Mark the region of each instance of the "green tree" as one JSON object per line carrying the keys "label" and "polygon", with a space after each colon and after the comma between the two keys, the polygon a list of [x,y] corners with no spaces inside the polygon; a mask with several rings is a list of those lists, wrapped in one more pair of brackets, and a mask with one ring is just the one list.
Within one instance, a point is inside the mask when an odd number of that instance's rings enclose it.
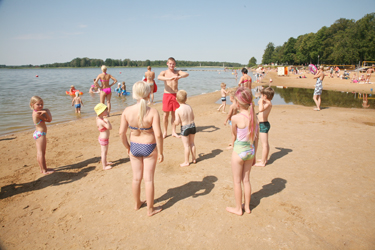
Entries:
{"label": "green tree", "polygon": [[257,61],[255,57],[253,57],[249,60],[248,67],[252,67],[256,65],[257,65]]}
{"label": "green tree", "polygon": [[264,52],[262,59],[262,64],[268,64],[272,62],[272,56],[275,49],[274,45],[271,41],[270,43],[268,43]]}

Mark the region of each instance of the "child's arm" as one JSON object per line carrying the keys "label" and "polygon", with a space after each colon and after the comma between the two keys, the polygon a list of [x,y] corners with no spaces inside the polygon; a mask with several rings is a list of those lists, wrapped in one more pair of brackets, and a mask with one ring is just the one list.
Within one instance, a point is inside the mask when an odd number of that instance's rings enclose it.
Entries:
{"label": "child's arm", "polygon": [[161,128],[160,124],[160,120],[159,113],[156,111],[158,110],[154,110],[153,121],[152,127],[153,125],[154,134],[156,139],[158,154],[158,162],[160,163],[164,160],[163,151],[163,140]]}
{"label": "child's arm", "polygon": [[230,107],[228,115],[224,123],[225,127],[227,123],[229,120],[231,120],[231,118],[233,114],[233,108],[234,110],[233,105],[233,103]]}
{"label": "child's arm", "polygon": [[75,97],[74,97],[72,101],[72,107],[74,105]]}
{"label": "child's arm", "polygon": [[38,118],[46,122],[51,122],[52,120],[52,116],[50,111],[48,110],[50,109],[45,109],[41,111],[38,111]]}
{"label": "child's arm", "polygon": [[83,102],[81,98],[80,97],[80,102],[82,105],[83,107]]}
{"label": "child's arm", "polygon": [[237,135],[237,123],[236,119],[232,119],[232,141],[231,145],[233,145],[228,148],[232,148],[234,147],[234,143],[236,139]]}
{"label": "child's arm", "polygon": [[270,107],[270,102],[265,100],[262,98],[258,101],[259,107],[259,108],[258,112],[263,112]]}
{"label": "child's arm", "polygon": [[109,130],[113,129],[112,128],[112,126],[110,122],[107,118],[103,118],[104,123],[103,121],[102,124],[102,126],[108,129]]}
{"label": "child's arm", "polygon": [[125,115],[126,109],[125,109],[121,117],[121,119],[119,131],[120,138],[123,144],[127,150],[128,156],[130,153],[130,147],[129,143],[127,139],[126,133],[128,128],[128,123]]}
{"label": "child's arm", "polygon": [[175,121],[174,122],[175,126],[179,126],[177,125],[181,124],[180,113],[179,111],[181,110],[178,108],[175,113]]}

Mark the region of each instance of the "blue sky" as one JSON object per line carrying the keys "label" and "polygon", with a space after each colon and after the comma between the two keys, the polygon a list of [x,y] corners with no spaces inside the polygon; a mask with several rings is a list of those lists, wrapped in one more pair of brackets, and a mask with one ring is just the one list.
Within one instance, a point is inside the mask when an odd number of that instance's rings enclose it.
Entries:
{"label": "blue sky", "polygon": [[204,61],[223,61],[247,64],[252,55],[260,63],[266,45],[270,42],[280,46],[289,38],[312,32],[317,32],[321,27],[333,24],[337,19],[342,18],[358,20],[367,14],[375,11],[375,0],[353,1],[354,0],[304,1],[297,0],[281,1],[272,0],[266,1],[233,0],[229,1],[207,1],[203,0],[175,1],[135,1],[108,0],[104,1],[65,0],[61,1],[53,0],[0,0],[0,64],[13,65],[31,64],[35,65],[58,62],[67,62],[77,57],[105,59],[164,60],[171,56],[179,60]]}

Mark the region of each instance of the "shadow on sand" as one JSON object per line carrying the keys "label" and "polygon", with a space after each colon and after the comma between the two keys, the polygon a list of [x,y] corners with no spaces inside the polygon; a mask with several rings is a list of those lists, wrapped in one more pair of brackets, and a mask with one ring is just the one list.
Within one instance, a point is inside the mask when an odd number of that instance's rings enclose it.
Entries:
{"label": "shadow on sand", "polygon": [[185,184],[181,186],[173,188],[167,190],[167,193],[158,198],[154,202],[155,204],[163,201],[168,200],[163,206],[163,210],[167,209],[174,205],[177,202],[190,197],[195,198],[208,194],[212,191],[215,186],[214,182],[215,182],[219,179],[215,176],[205,176],[202,181],[192,181]]}
{"label": "shadow on sand", "polygon": [[285,179],[279,178],[274,178],[271,183],[264,185],[263,185],[262,189],[256,192],[251,195],[250,208],[251,210],[255,208],[260,204],[260,200],[263,198],[268,197],[280,192],[284,189],[285,189],[287,181]]}
{"label": "shadow on sand", "polygon": [[[99,157],[95,157],[81,162],[77,163],[56,168],[54,173],[44,176],[34,181],[26,183],[16,184],[12,184],[2,187],[1,186],[0,199],[4,199],[9,197],[23,193],[39,190],[45,188],[49,186],[57,186],[74,182],[86,176],[88,173],[96,168],[95,166],[88,166],[89,164],[98,163],[101,158]],[[64,172],[64,170],[76,170],[81,169],[77,172]]]}
{"label": "shadow on sand", "polygon": [[196,132],[206,132],[211,133],[216,131],[220,129],[221,128],[211,125],[209,126],[197,126],[196,128]]}
{"label": "shadow on sand", "polygon": [[16,139],[18,137],[9,137],[11,138],[6,138],[0,139],[0,141],[7,141]]}
{"label": "shadow on sand", "polygon": [[272,154],[267,162],[267,165],[271,164],[278,159],[279,159],[293,151],[292,149],[276,147],[279,151]]}
{"label": "shadow on sand", "polygon": [[211,153],[205,154],[202,153],[198,154],[199,158],[198,156],[197,161],[201,161],[206,160],[212,158],[213,158],[218,155],[222,152],[224,151],[220,149],[213,149]]}

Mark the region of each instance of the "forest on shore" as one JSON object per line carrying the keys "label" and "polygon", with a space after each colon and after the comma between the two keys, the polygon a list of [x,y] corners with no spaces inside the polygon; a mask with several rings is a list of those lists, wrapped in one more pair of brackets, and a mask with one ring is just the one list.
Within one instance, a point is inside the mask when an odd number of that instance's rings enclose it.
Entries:
{"label": "forest on shore", "polygon": [[[69,62],[38,65],[30,65],[12,66],[0,65],[0,68],[32,68],[36,67],[45,68],[56,68],[71,67],[75,68],[77,67],[81,68],[88,67],[100,67],[103,65],[110,67],[145,67],[149,66],[154,67],[166,67],[167,60],[154,60],[156,61],[144,60],[146,61],[125,59],[124,60],[107,58],[106,60],[98,59],[91,59],[86,57],[84,58],[75,58]],[[190,61],[176,60],[176,64],[179,68],[184,67],[223,67],[223,65],[226,67],[242,67],[244,64],[229,62],[223,62],[201,61]]]}
{"label": "forest on shore", "polygon": [[355,65],[362,61],[375,61],[375,13],[370,13],[357,21],[350,19],[341,18],[336,21],[329,27],[325,26],[315,33],[310,33],[298,36],[297,38],[290,37],[283,45],[276,46],[271,42],[267,45],[262,58],[262,64],[269,64],[273,63],[294,65],[301,64],[329,64],[346,65],[348,64]]}

